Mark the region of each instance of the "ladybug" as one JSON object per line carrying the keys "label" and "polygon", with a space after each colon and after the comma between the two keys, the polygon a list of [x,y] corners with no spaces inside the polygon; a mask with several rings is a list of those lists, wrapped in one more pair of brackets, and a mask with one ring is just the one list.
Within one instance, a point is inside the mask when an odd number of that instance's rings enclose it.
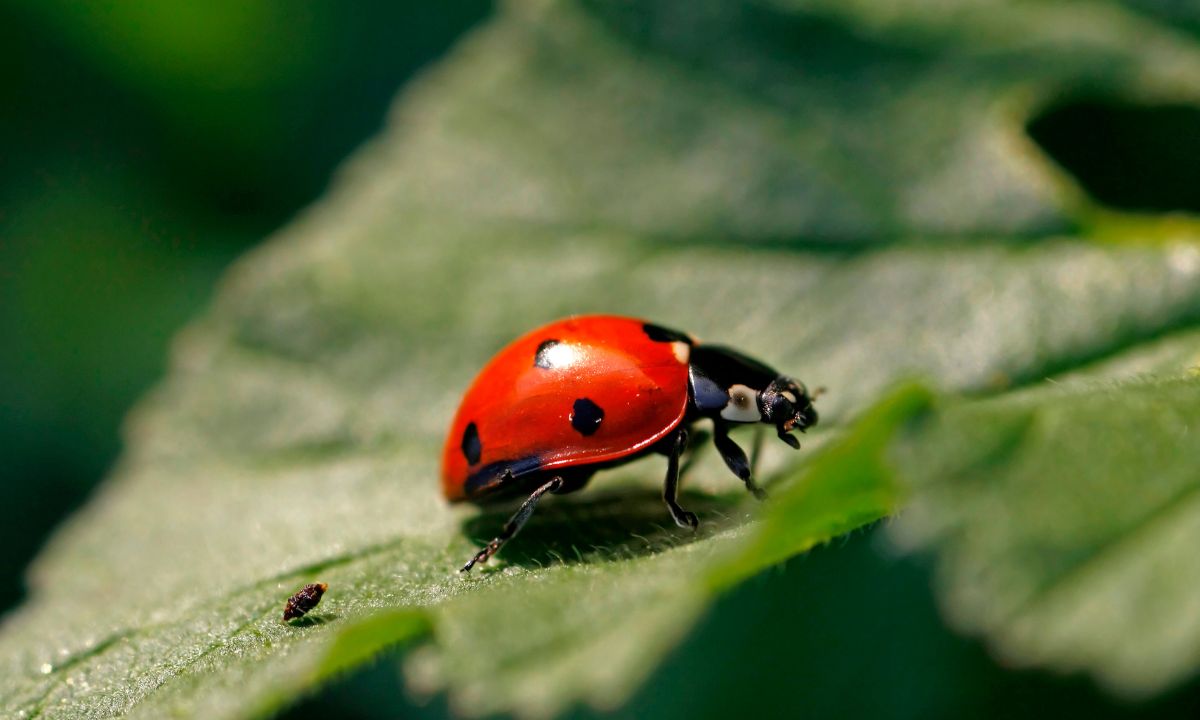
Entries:
{"label": "ladybug", "polygon": [[700,343],[689,335],[638,319],[606,315],[564,318],[527,333],[504,348],[484,367],[465,394],[446,438],[442,461],[442,490],[447,501],[483,504],[522,496],[526,499],[499,534],[460,569],[465,572],[486,561],[522,528],[545,493],[563,494],[582,488],[594,473],[657,452],[668,459],[663,497],[672,518],[681,527],[696,529],[698,518],[677,503],[680,457],[687,446],[689,426],[702,418],[712,420],[714,444],[729,468],[759,500],[766,496],[752,477],[746,454],[728,435],[731,425],[762,422],[774,425],[781,440],[799,450],[793,430],[805,431],[819,420],[805,385],[727,347]]}

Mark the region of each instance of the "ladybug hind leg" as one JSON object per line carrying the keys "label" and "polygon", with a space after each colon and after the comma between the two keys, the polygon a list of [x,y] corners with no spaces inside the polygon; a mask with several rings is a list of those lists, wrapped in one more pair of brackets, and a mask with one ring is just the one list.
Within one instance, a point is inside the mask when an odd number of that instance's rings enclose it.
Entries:
{"label": "ladybug hind leg", "polygon": [[695,530],[698,526],[698,519],[695,514],[682,508],[677,502],[680,474],[680,457],[688,444],[688,433],[686,429],[680,428],[676,433],[668,451],[668,468],[663,491],[663,498],[674,520],[678,526]]}
{"label": "ladybug hind leg", "polygon": [[743,481],[748,491],[752,493],[757,499],[762,500],[766,498],[766,492],[754,482],[750,463],[744,451],[729,437],[727,424],[715,422],[713,438],[716,447],[729,469]]}
{"label": "ladybug hind leg", "polygon": [[498,536],[491,541],[463,566],[460,572],[468,572],[478,563],[486,563],[492,556],[498,552],[505,543],[516,535],[530,518],[542,496],[548,492],[560,492],[565,486],[564,478],[556,476],[533,491],[516,512],[507,522]]}

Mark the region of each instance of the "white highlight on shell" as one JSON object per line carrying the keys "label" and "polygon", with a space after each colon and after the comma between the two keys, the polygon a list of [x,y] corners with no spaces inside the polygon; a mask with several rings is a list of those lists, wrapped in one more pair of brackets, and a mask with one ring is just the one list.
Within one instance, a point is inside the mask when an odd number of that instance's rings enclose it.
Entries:
{"label": "white highlight on shell", "polygon": [[558,343],[545,350],[545,359],[551,368],[563,368],[574,364],[580,360],[580,354],[576,347],[566,343]]}
{"label": "white highlight on shell", "polygon": [[690,347],[687,343],[680,341],[671,342],[671,349],[676,359],[682,364],[687,364],[690,358]]}
{"label": "white highlight on shell", "polygon": [[761,420],[756,399],[756,391],[744,385],[736,384],[729,388],[730,399],[726,406],[721,410],[720,415],[724,419],[736,422],[757,422]]}

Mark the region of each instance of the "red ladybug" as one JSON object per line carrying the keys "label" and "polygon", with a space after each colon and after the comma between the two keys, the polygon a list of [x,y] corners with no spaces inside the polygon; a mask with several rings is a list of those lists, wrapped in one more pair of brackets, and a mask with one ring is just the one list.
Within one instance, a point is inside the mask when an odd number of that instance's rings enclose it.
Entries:
{"label": "red ladybug", "polygon": [[691,336],[634,318],[599,315],[565,318],[534,330],[506,346],[482,370],[464,396],[443,449],[442,490],[448,501],[486,503],[522,495],[527,498],[498,536],[462,567],[463,572],[487,560],[523,527],[544,493],[568,493],[582,488],[597,470],[612,467],[655,452],[669,458],[663,499],[678,526],[696,528],[699,520],[677,503],[680,456],[687,445],[688,427],[703,417],[713,421],[713,442],[731,471],[760,499],[765,495],[753,480],[746,454],[727,434],[732,424],[764,422],[775,425],[779,438],[797,450],[800,444],[789,432],[811,428],[819,419],[805,386],[757,361],[725,347],[697,343]]}

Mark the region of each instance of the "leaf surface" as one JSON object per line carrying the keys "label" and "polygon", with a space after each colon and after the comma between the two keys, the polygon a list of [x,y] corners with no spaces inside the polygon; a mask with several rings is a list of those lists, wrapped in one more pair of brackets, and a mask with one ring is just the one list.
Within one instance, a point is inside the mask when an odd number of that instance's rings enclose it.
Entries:
{"label": "leaf surface", "polygon": [[[547,716],[580,702],[611,708],[636,688],[720,591],[781,560],[891,512],[900,494],[885,449],[892,435],[928,402],[930,390],[896,383],[918,375],[940,392],[994,392],[1097,361],[1200,319],[1200,251],[1189,223],[1167,234],[1130,222],[1101,243],[1069,234],[1086,206],[1021,136],[1021,127],[1037,98],[1083,86],[1181,101],[1195,100],[1200,54],[1194,42],[1116,6],[986,4],[933,14],[918,4],[818,3],[802,13],[788,4],[668,3],[636,11],[619,4],[514,2],[400,99],[386,133],[349,165],[327,198],[230,271],[209,312],[178,336],[169,377],[128,420],[126,454],[92,502],[63,528],[30,572],[31,600],[0,629],[0,714],[28,717],[162,716],[204,707],[211,717],[257,717],[390,648],[418,642],[404,662],[409,684],[420,690],[447,690],[457,710]],[[585,493],[548,502],[492,568],[465,578],[454,570],[502,524],[508,510],[450,509],[438,497],[437,460],[445,427],[472,374],[511,337],[564,313],[631,313],[742,349],[831,393],[821,399],[822,431],[799,457],[771,442],[762,460],[776,498],[759,510],[710,452],[693,469],[683,498],[704,522],[696,536],[672,527],[659,499],[662,463],[649,460],[605,473]],[[960,547],[917,522],[945,479],[935,473],[974,451],[956,427],[918,431],[912,456],[942,447],[903,524],[913,547]],[[1019,436],[1029,392],[952,412],[988,420],[980,431],[994,445]],[[327,597],[306,623],[282,625],[282,603],[300,584],[329,582]],[[962,626],[987,631],[1002,622],[966,602]],[[1156,658],[1159,683],[1190,670],[1189,659]],[[1009,547],[1000,541],[963,556],[960,574]],[[1102,668],[1087,657],[1046,650],[1034,660]],[[1063,412],[1098,410],[1066,393]],[[1025,582],[1067,563],[1048,556]],[[1090,472],[1090,455],[1069,455],[1078,472]]]}
{"label": "leaf surface", "polygon": [[901,548],[937,550],[938,585],[947,616],[958,628],[987,637],[992,647],[1013,664],[1093,671],[1108,687],[1131,697],[1145,697],[1193,674],[1200,664],[1200,623],[1195,608],[1200,605],[1200,567],[1194,551],[1200,541],[1200,446],[1194,435],[1200,424],[1200,380],[1194,375],[1127,380],[1117,383],[1079,380],[1062,386],[1048,385],[998,398],[950,405],[906,444],[905,476],[914,483],[913,499],[891,530]]}

